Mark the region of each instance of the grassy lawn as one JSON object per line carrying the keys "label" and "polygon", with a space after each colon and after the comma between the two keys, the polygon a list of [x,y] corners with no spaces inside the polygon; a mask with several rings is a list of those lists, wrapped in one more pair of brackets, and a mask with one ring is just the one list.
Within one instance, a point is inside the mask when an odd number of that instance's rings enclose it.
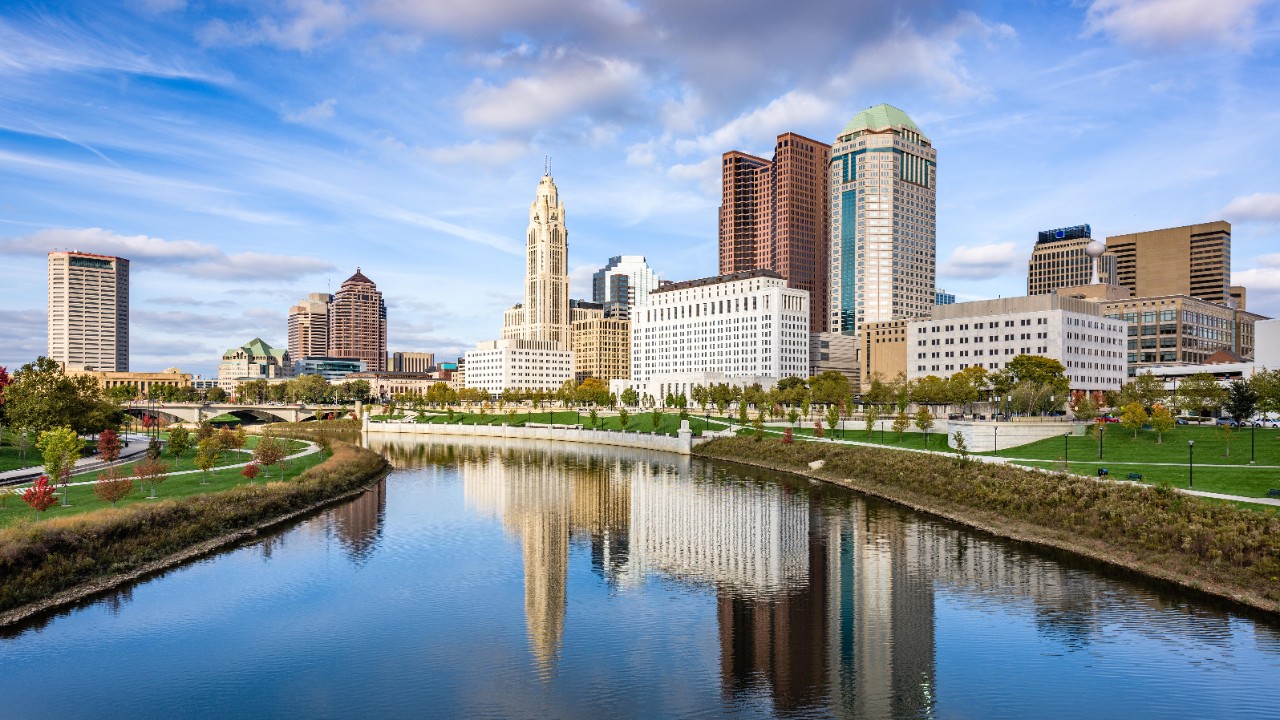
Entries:
{"label": "grassy lawn", "polygon": [[[26,459],[22,459],[17,443],[20,441],[19,436],[5,429],[2,436],[3,441],[0,445],[0,472],[41,465],[43,461],[39,449],[35,446],[36,438],[35,432],[29,435]],[[86,447],[91,446],[91,442],[85,441]]]}
{"label": "grassy lawn", "polygon": [[[156,486],[158,499],[170,499],[225,490],[249,482],[240,473],[243,468],[224,468],[217,470],[211,470],[208,475],[208,484],[202,484],[202,473],[172,476]],[[97,510],[109,506],[98,500],[91,485],[68,487],[70,506],[55,505],[41,515],[41,519],[66,516]],[[258,483],[279,480],[283,470],[285,479],[292,479],[305,470],[320,463],[326,454],[318,452],[289,462],[286,470],[284,462],[273,466],[257,478]],[[0,528],[18,522],[33,522],[36,514],[18,496],[4,497],[4,507],[0,509]],[[146,498],[151,488],[142,488],[136,481],[133,492],[119,502],[118,507],[139,502],[154,502]]]}
{"label": "grassy lawn", "polygon": [[[161,459],[169,465],[169,472],[175,472],[198,469],[194,461],[196,452],[194,447],[185,452],[182,458],[174,458],[166,449]],[[226,451],[216,465],[220,467],[247,462],[252,459],[252,452]],[[302,441],[284,438],[275,438],[286,446],[286,454],[292,454],[304,450],[308,443]],[[246,440],[246,449],[252,451],[257,445],[261,438],[256,435],[247,435]],[[128,472],[132,472],[132,467],[137,463],[136,459],[118,465]]]}
{"label": "grassy lawn", "polygon": [[[1250,432],[1256,432],[1256,457],[1258,465],[1280,465],[1280,429],[1235,430],[1231,436],[1229,458],[1226,453],[1228,445],[1216,428],[1181,426],[1163,436],[1163,443],[1157,444],[1155,431],[1139,431],[1135,441],[1132,433],[1112,423],[1104,436],[1102,466],[1111,463],[1175,463],[1185,465],[1188,459],[1188,440],[1194,440],[1195,465],[1207,464],[1247,466],[1250,458]],[[1015,458],[1055,460],[1063,456],[1063,438],[1059,436],[1021,446],[1001,449],[999,455]],[[1098,443],[1096,436],[1070,436],[1067,449],[1071,458],[1092,458],[1097,463]]]}
{"label": "grassy lawn", "polygon": [[[1202,465],[1197,461],[1194,471],[1194,489],[1248,497],[1266,497],[1268,489],[1280,488],[1280,470],[1273,468],[1258,468],[1216,465]],[[1100,463],[1095,460],[1088,462],[1070,462],[1071,472],[1082,475],[1096,475],[1098,467],[1107,467],[1112,479],[1124,480],[1131,471],[1143,475],[1142,481],[1151,484],[1167,483],[1177,488],[1188,488],[1188,469],[1187,465],[1156,465]],[[1057,470],[1061,464],[1050,461],[1023,461],[1015,464]]]}
{"label": "grassy lawn", "polygon": [[[580,422],[586,429],[591,427],[589,412],[578,412],[561,410],[530,413],[526,411],[517,411],[510,423],[519,428],[527,423],[576,425]],[[477,413],[454,413],[453,424],[500,426],[509,424],[506,412],[496,411],[483,416]],[[632,432],[653,432],[654,428],[651,413],[630,413],[626,429]],[[657,432],[674,436],[678,431],[681,419],[677,413],[663,413],[660,418]],[[724,429],[726,425],[713,419],[709,424],[701,417],[690,415],[689,420],[691,428],[696,436],[705,429],[716,430]],[[615,415],[602,415],[598,419],[596,427],[609,430],[621,430],[620,418]],[[422,423],[449,424],[447,414],[425,413],[417,421]]]}
{"label": "grassy lawn", "polygon": [[[924,433],[916,431],[904,432],[901,438],[888,427],[883,433],[877,430],[869,434],[861,427],[851,429],[837,431],[833,437],[829,431],[825,431],[828,438],[876,444],[891,448],[926,449],[937,451],[948,450],[946,438],[940,433],[930,432],[927,437],[928,442],[926,447]],[[815,435],[811,424],[807,427],[793,427],[793,436],[797,438],[811,438]],[[781,436],[786,428],[765,426],[766,435]],[[749,428],[744,431],[739,430],[739,434],[749,436],[754,433],[754,429]]]}

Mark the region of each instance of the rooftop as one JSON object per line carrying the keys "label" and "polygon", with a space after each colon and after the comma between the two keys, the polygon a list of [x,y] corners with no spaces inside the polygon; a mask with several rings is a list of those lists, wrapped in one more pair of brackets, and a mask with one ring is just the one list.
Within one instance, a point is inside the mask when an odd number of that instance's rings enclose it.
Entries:
{"label": "rooftop", "polygon": [[924,134],[920,129],[903,110],[883,103],[866,109],[855,115],[846,125],[842,131],[841,135],[863,130],[884,130],[893,127],[904,127],[922,135]]}
{"label": "rooftop", "polygon": [[670,283],[653,290],[650,294],[655,294],[691,288],[718,284],[754,278],[763,278],[784,279],[782,275],[775,271],[767,269],[756,269],[747,271],[742,271],[725,275]]}

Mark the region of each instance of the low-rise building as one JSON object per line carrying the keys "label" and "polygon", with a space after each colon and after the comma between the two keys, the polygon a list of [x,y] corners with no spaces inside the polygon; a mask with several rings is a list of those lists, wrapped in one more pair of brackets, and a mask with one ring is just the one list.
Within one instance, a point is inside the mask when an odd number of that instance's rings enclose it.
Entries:
{"label": "low-rise building", "polygon": [[663,285],[650,294],[648,303],[633,309],[630,380],[613,382],[610,387],[632,387],[657,399],[671,392],[685,392],[709,377],[750,378],[762,384],[789,376],[806,377],[809,370],[809,292],[789,288],[779,273],[769,270],[756,270]]}
{"label": "low-rise building", "polygon": [[64,373],[70,377],[85,376],[94,378],[105,391],[117,387],[132,386],[136,388],[138,397],[148,397],[152,390],[162,386],[177,387],[177,388],[192,387],[192,375],[177,368],[169,368],[161,372],[99,371],[77,369],[64,365]]}
{"label": "low-rise building", "polygon": [[292,367],[287,350],[272,347],[259,338],[255,338],[243,346],[231,348],[224,352],[218,370],[218,386],[228,393],[234,393],[238,383],[261,379],[272,380],[287,378],[292,375]]}
{"label": "low-rise building", "polygon": [[573,377],[573,353],[569,350],[557,349],[556,343],[550,342],[504,339],[480,343],[465,355],[465,388],[478,388],[495,395],[508,388],[556,390]]}
{"label": "low-rise building", "polygon": [[841,373],[848,379],[852,387],[858,387],[860,380],[858,337],[836,332],[810,333],[809,352],[809,376],[813,377],[829,371]]}
{"label": "low-rise building", "polygon": [[616,319],[601,317],[573,321],[571,331],[574,381],[579,384],[588,377],[595,377],[607,382],[616,379],[630,378],[631,344],[630,322],[625,319]]}
{"label": "low-rise building", "polygon": [[400,373],[428,373],[435,369],[435,362],[434,353],[424,352],[393,352],[388,357],[388,371]]}
{"label": "low-rise building", "polygon": [[907,338],[908,319],[897,319],[863,324],[860,336],[861,388],[864,392],[869,390],[874,379],[878,378],[884,382],[892,381],[900,375],[906,376],[908,355]]}
{"label": "low-rise building", "polygon": [[367,381],[370,386],[370,396],[384,402],[389,401],[401,395],[425,394],[439,380],[432,378],[429,374],[415,373],[398,373],[383,371],[368,371],[349,374],[343,378],[343,382],[352,382],[362,380]]}
{"label": "low-rise building", "polygon": [[1071,390],[1119,390],[1126,377],[1125,349],[1126,323],[1121,319],[1104,317],[1099,305],[1092,302],[1049,294],[961,303],[935,307],[932,318],[909,321],[907,331],[908,366],[907,377],[912,380],[931,375],[945,377],[972,366],[981,366],[992,372],[1001,370],[1018,355],[1039,355],[1060,361],[1065,367]]}
{"label": "low-rise building", "polygon": [[1200,365],[1220,349],[1228,349],[1249,360],[1253,359],[1255,352],[1255,324],[1266,317],[1187,295],[1178,294],[1149,297],[1137,297],[1101,303],[1103,313],[1109,318],[1129,323],[1127,345],[1128,375],[1133,376],[1153,367],[1175,365]]}
{"label": "low-rise building", "polygon": [[349,374],[367,371],[367,365],[364,361],[354,358],[308,357],[304,357],[295,360],[293,370],[294,376],[311,375],[319,375],[327,381],[332,382],[344,380]]}

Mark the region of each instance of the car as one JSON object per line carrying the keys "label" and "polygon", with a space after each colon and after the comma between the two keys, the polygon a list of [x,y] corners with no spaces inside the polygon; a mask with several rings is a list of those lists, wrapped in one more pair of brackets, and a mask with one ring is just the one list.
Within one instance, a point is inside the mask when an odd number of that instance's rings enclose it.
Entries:
{"label": "car", "polygon": [[[1252,426],[1260,428],[1280,428],[1280,420],[1269,418],[1259,418],[1252,421]],[[1249,425],[1251,423],[1246,422],[1245,425]]]}
{"label": "car", "polygon": [[1227,417],[1221,417],[1216,420],[1216,426],[1224,426],[1239,427],[1240,423],[1235,420],[1235,419]]}
{"label": "car", "polygon": [[1101,422],[1110,423],[1119,423],[1120,419],[1116,417],[1112,416],[1102,416],[1097,419]]}

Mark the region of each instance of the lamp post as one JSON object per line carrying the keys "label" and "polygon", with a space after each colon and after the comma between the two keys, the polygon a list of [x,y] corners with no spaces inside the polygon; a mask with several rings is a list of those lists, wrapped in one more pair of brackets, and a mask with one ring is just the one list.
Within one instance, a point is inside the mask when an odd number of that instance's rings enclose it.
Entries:
{"label": "lamp post", "polygon": [[997,457],[999,452],[998,447],[998,424],[993,424],[993,452]]}
{"label": "lamp post", "polygon": [[1255,464],[1256,460],[1255,452],[1256,450],[1256,432],[1257,420],[1251,422],[1251,456],[1250,465]]}
{"label": "lamp post", "polygon": [[1006,398],[1005,413],[1006,417],[1008,417],[1010,413],[1011,402],[1013,397],[1009,394]]}
{"label": "lamp post", "polygon": [[1193,462],[1194,452],[1194,440],[1188,440],[1189,454],[1189,488],[1194,488],[1194,466]]}
{"label": "lamp post", "polygon": [[1103,437],[1105,430],[1105,424],[1100,418],[1097,422],[1097,432],[1099,441],[1098,454],[1099,461],[1103,459]]}
{"label": "lamp post", "polygon": [[1064,438],[1064,469],[1069,475],[1069,440],[1070,432],[1064,432],[1063,436]]}

